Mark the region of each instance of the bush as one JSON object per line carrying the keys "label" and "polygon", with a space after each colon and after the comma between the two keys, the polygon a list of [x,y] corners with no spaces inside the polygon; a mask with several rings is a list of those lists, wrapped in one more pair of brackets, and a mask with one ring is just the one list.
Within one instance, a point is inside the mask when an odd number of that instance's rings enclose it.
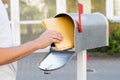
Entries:
{"label": "bush", "polygon": [[115,28],[111,34],[110,33],[109,40],[109,45],[106,49],[108,50],[106,50],[108,54],[111,54],[120,53],[120,28],[119,27],[115,27]]}

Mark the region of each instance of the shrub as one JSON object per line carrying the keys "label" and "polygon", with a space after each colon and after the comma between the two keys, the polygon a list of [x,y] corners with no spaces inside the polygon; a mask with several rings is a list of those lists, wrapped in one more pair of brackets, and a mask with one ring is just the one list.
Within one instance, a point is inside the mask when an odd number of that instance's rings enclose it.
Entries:
{"label": "shrub", "polygon": [[119,27],[115,27],[115,28],[111,34],[110,33],[109,40],[109,46],[105,49],[108,49],[105,51],[109,54],[111,54],[120,53],[120,28]]}

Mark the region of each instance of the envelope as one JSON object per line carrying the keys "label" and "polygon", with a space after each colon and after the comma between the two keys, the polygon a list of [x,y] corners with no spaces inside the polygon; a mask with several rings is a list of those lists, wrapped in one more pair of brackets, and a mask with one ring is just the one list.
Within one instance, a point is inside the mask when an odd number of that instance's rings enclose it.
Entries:
{"label": "envelope", "polygon": [[54,30],[60,32],[61,33],[63,37],[63,41],[62,41],[59,43],[55,43],[55,46],[58,51],[65,50],[65,49],[74,48],[74,24],[72,20],[70,18],[66,17],[58,17],[54,18],[51,18],[43,20],[41,24],[42,24],[43,27],[50,30]]}

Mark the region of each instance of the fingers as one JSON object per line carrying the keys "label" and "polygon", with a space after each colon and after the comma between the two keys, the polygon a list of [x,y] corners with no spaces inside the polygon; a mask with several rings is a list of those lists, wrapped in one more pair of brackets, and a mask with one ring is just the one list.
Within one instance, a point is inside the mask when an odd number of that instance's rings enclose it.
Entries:
{"label": "fingers", "polygon": [[35,44],[39,47],[37,48],[44,48],[48,46],[53,43],[60,43],[63,39],[63,38],[62,34],[56,31],[48,30],[46,30],[43,34],[42,32],[42,36],[41,34],[39,38],[38,36],[38,38],[34,40]]}
{"label": "fingers", "polygon": [[63,37],[61,33],[56,31],[50,30],[45,31],[41,36],[43,36],[39,38],[41,38],[45,40],[45,41],[49,41],[49,43],[57,42],[58,43],[62,41],[63,39]]}
{"label": "fingers", "polygon": [[44,33],[47,34],[43,36],[46,36],[48,38],[51,43],[56,42],[58,43],[62,41],[63,39],[63,37],[61,33],[56,31],[50,30],[48,30]]}
{"label": "fingers", "polygon": [[63,38],[62,34],[56,31],[54,31],[52,36],[53,38],[54,43],[55,42],[59,42],[63,40]]}

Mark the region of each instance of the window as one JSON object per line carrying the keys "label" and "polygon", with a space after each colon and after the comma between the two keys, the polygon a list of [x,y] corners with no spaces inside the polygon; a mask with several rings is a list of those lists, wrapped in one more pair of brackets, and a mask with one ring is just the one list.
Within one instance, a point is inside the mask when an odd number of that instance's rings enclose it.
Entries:
{"label": "window", "polygon": [[22,44],[26,42],[34,39],[38,37],[44,30],[44,29],[40,24],[41,20],[45,19],[46,18],[53,17],[56,13],[56,0],[51,1],[49,0],[18,0],[20,1],[19,5],[20,3],[20,25],[21,23],[20,28],[21,42]]}
{"label": "window", "polygon": [[56,0],[51,0],[53,1],[47,0],[20,0],[20,20],[41,20],[45,18],[53,17],[56,13]]}
{"label": "window", "polygon": [[106,14],[109,20],[110,19],[112,21],[116,22],[120,22],[120,7],[119,3],[120,5],[120,0],[106,0],[106,5],[107,11],[106,9]]}
{"label": "window", "polygon": [[[65,0],[51,0],[53,1],[47,0],[9,0],[10,6],[10,8],[8,8],[9,16],[11,17],[10,22],[11,20],[12,32],[13,32],[14,44],[17,45],[22,44],[26,42],[34,39],[38,37],[45,29],[40,25],[41,21],[42,20],[46,18],[49,18],[55,16],[57,12],[58,13],[61,12],[61,8],[62,8],[62,12],[65,12],[65,5],[61,7],[62,6],[58,4],[65,4]],[[47,48],[43,50],[40,51],[45,51],[49,49]]]}

